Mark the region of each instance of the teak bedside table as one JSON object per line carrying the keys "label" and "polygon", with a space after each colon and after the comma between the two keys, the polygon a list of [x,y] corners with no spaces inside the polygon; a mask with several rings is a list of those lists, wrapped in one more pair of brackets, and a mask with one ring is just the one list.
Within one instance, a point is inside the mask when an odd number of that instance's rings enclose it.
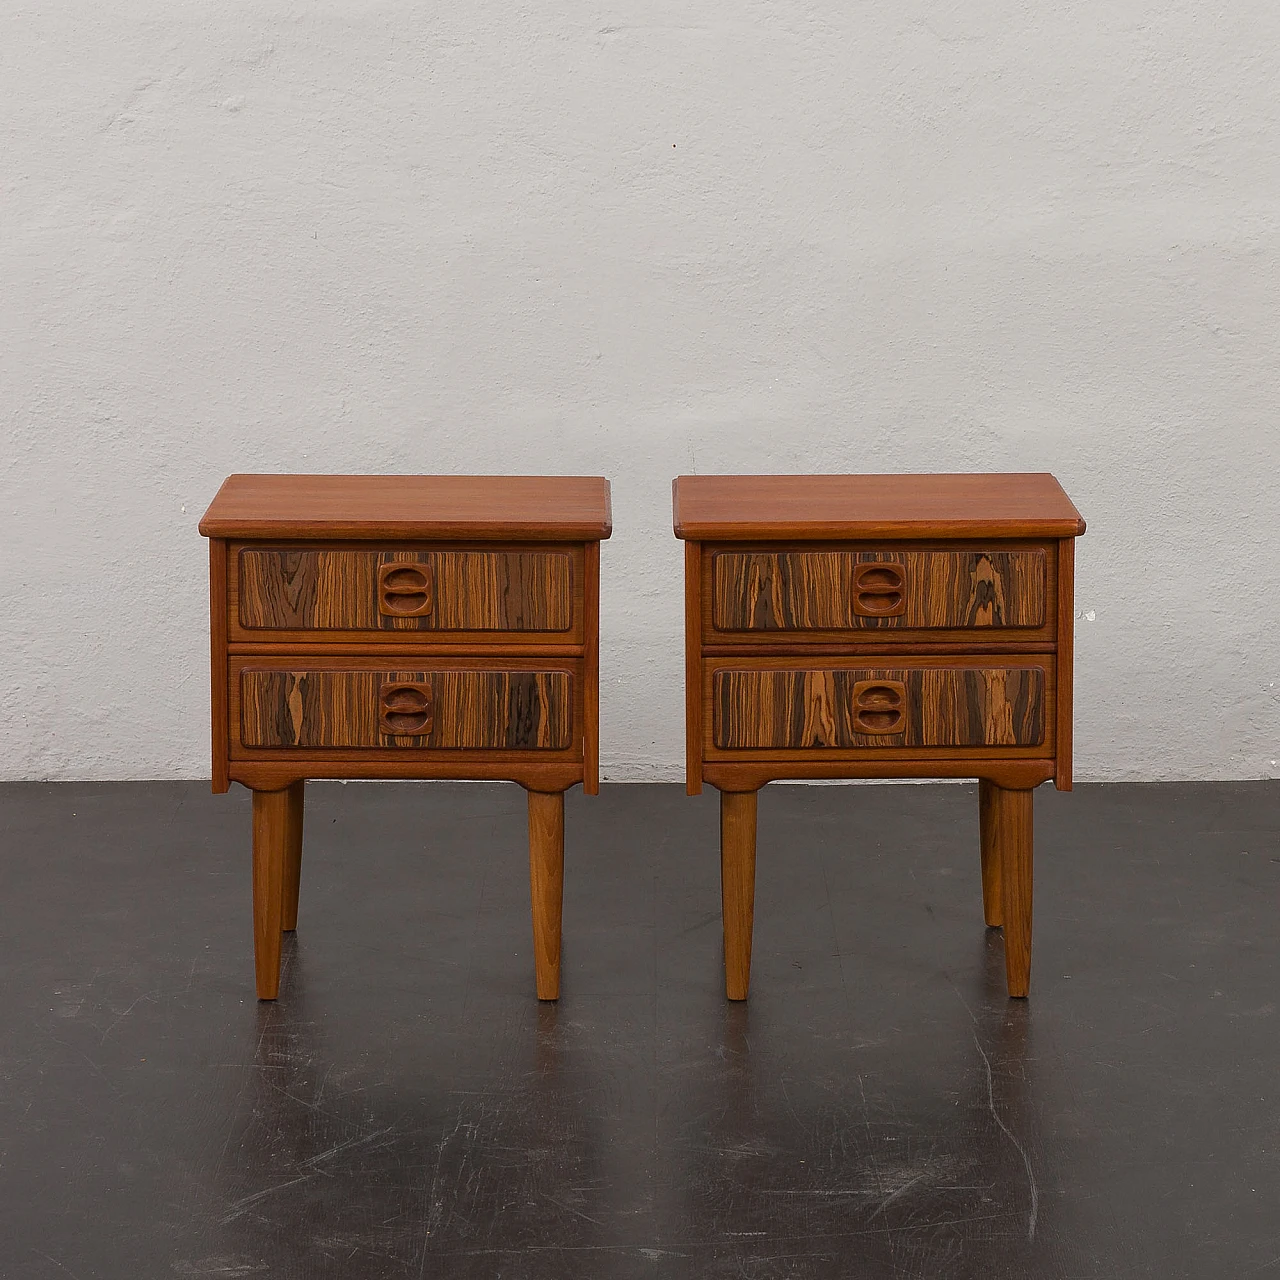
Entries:
{"label": "teak bedside table", "polygon": [[264,1000],[278,996],[282,932],[296,928],[302,843],[304,785],[307,778],[508,779],[527,788],[536,987],[540,999],[558,997],[563,869],[563,792],[579,780],[590,794],[598,793],[598,634],[599,542],[611,533],[609,484],[602,478],[233,475],[225,481],[198,527],[210,540],[213,790],[224,793],[233,780],[253,789],[253,896],[257,994]]}
{"label": "teak bedside table", "polygon": [[770,477],[679,477],[673,485],[675,534],[685,541],[687,791],[698,794],[704,780],[721,790],[721,854],[727,996],[743,1000],[748,993],[753,919],[757,790],[770,780],[792,778],[973,777],[980,779],[981,870],[986,923],[1003,926],[1008,993],[1028,994],[1031,944],[1033,788],[1051,777],[1062,791],[1071,789],[1073,542],[1086,526],[1055,478],[1047,474]]}

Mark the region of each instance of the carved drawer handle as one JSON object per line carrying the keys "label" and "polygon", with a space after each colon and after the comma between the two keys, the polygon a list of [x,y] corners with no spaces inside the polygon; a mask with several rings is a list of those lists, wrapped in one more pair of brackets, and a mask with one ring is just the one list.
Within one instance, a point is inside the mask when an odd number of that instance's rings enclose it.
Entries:
{"label": "carved drawer handle", "polygon": [[854,728],[857,733],[877,735],[902,733],[906,726],[906,694],[904,682],[896,681],[861,681],[854,685],[853,694]]}
{"label": "carved drawer handle", "polygon": [[430,691],[425,685],[413,683],[386,683],[379,689],[379,728],[385,734],[395,736],[416,736],[430,733],[433,726],[433,709]]}
{"label": "carved drawer handle", "polygon": [[398,617],[414,617],[430,613],[433,608],[433,578],[429,566],[399,562],[380,565],[378,573],[378,606],[381,614]]}
{"label": "carved drawer handle", "polygon": [[898,563],[877,563],[858,564],[854,571],[854,613],[861,616],[876,617],[899,616],[905,612],[906,604],[904,566]]}

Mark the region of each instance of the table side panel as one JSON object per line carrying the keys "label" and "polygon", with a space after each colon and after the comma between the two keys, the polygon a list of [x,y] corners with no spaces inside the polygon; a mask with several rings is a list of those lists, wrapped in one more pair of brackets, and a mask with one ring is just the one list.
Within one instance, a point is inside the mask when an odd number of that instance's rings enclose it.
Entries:
{"label": "table side panel", "polygon": [[583,574],[583,604],[580,612],[583,620],[583,675],[582,682],[583,719],[584,793],[591,795],[599,795],[599,655],[600,543],[586,543]]}
{"label": "table side panel", "polygon": [[1071,791],[1073,784],[1074,612],[1074,563],[1075,539],[1068,538],[1060,541],[1058,548],[1057,627],[1057,741],[1055,784],[1058,790]]}
{"label": "table side panel", "polygon": [[699,542],[688,540],[685,544],[685,690],[686,716],[686,790],[688,795],[699,795],[702,790],[702,674],[703,577],[702,572],[703,548]]}
{"label": "table side panel", "polygon": [[227,697],[228,679],[227,628],[227,546],[224,540],[212,537],[209,541],[210,577],[211,730],[212,789],[214,793],[225,793],[230,787],[228,711]]}

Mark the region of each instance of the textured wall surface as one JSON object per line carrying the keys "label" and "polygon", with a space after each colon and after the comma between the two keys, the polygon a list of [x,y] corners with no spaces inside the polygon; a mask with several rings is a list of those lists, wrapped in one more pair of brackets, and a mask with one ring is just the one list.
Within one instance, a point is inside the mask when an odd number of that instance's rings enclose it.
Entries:
{"label": "textured wall surface", "polygon": [[0,67],[0,777],[193,777],[207,774],[206,548],[194,525],[224,473],[236,470],[600,472],[614,480],[615,537],[604,549],[603,755],[609,779],[681,777],[681,554],[670,532],[669,479],[678,472],[1054,470],[1090,521],[1078,562],[1077,775],[1083,778],[1239,778],[1280,775],[1280,189],[1280,8],[1269,0],[1034,4],[1024,0],[671,0],[419,5],[361,0],[81,4],[9,4]]}

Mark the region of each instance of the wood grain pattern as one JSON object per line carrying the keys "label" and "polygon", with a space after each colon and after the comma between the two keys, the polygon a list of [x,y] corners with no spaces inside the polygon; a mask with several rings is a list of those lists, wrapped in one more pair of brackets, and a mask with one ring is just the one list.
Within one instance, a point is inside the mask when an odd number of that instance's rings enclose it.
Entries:
{"label": "wood grain pattern", "polygon": [[994,784],[988,779],[984,778],[979,781],[980,860],[984,919],[988,927],[999,927],[1003,920],[1002,880],[1000,854],[995,837],[995,804],[993,800]]}
{"label": "wood grain pattern", "polygon": [[1074,540],[1067,538],[1058,543],[1057,588],[1057,661],[1056,665],[1057,719],[1056,731],[1057,763],[1054,785],[1061,791],[1071,791],[1073,786],[1073,701],[1074,619]]}
{"label": "wood grain pattern", "polygon": [[685,543],[685,684],[686,706],[686,792],[690,796],[702,794],[702,701],[703,663],[701,624],[702,558],[703,546],[694,540]]}
{"label": "wood grain pattern", "polygon": [[305,797],[305,781],[300,780],[289,786],[286,793],[288,797],[287,830],[288,839],[285,854],[282,889],[282,927],[285,932],[296,931],[298,918],[303,840]]}
{"label": "wood grain pattern", "polygon": [[559,993],[562,920],[564,846],[564,793],[544,793],[530,790],[528,794],[528,815],[531,893],[536,993],[539,1000],[557,1000]]}
{"label": "wood grain pattern", "polygon": [[[846,550],[721,552],[713,558],[713,615],[715,627],[724,631],[1037,628],[1044,623],[1046,583],[1044,552],[1036,550],[854,552]],[[876,565],[891,566],[895,578],[901,566],[902,592],[879,588],[882,597],[891,601],[900,593],[899,612],[877,616],[860,611],[859,572]]]}
{"label": "wood grain pattern", "polygon": [[501,633],[493,644],[459,643],[431,643],[428,650],[421,635],[406,639],[370,633],[363,643],[309,643],[300,641],[255,643],[231,642],[228,646],[229,655],[240,658],[253,656],[274,657],[286,654],[292,659],[330,656],[336,653],[358,652],[382,661],[399,657],[422,658],[427,651],[432,659],[484,657],[513,658],[574,658],[582,656],[582,645],[554,643],[532,644],[510,642],[507,633]]}
{"label": "wood grain pattern", "polygon": [[291,807],[289,791],[254,791],[252,810],[253,838],[253,908],[256,986],[258,999],[276,999],[279,992],[283,919],[283,887],[286,858],[291,841]]}
{"label": "wood grain pattern", "polygon": [[775,752],[760,759],[722,756],[703,761],[704,782],[723,791],[759,790],[771,782],[784,779],[911,778],[986,778],[1010,789],[1031,789],[1053,778],[1055,764],[1051,758],[1019,757],[999,757],[980,754],[961,756],[934,755],[924,759],[905,751],[847,755],[834,758],[801,758],[798,753]]}
{"label": "wood grain pattern", "polygon": [[774,539],[947,538],[986,537],[1002,538],[1071,537],[1084,533],[1085,523],[1055,478],[1048,474],[940,474],[773,476],[680,476],[672,483],[675,536],[686,539],[738,541]]}
{"label": "wood grain pattern", "polygon": [[401,750],[328,752],[317,749],[313,754],[293,750],[231,759],[230,778],[253,790],[280,789],[302,779],[460,780],[509,781],[531,790],[547,792],[567,790],[583,779],[581,761],[537,752],[461,752],[450,755]]}
{"label": "wood grain pattern", "polygon": [[[713,677],[714,744],[721,749],[844,749],[891,746],[914,747],[1036,746],[1044,741],[1044,670],[1039,667],[991,667],[855,668],[801,668],[717,670]],[[871,682],[891,682],[905,687],[905,702],[895,732],[865,732],[860,726],[854,687]]]}
{"label": "wood grain pattern", "polygon": [[757,793],[722,791],[720,798],[722,904],[726,997],[735,1001],[745,1000],[749,992],[753,933],[757,818]]}
{"label": "wood grain pattern", "polygon": [[[334,748],[429,748],[449,750],[565,749],[572,743],[573,719],[572,680],[567,671],[415,670],[291,670],[246,668],[240,672],[241,741],[245,747]],[[392,735],[380,727],[383,685],[420,684],[428,693],[432,709],[427,733]]]}
{"label": "wood grain pattern", "polygon": [[990,809],[991,839],[999,857],[1001,869],[1001,893],[1007,989],[1009,996],[1019,998],[1028,995],[1032,944],[1033,847],[1034,797],[1031,790],[1012,790],[997,786],[991,789],[989,803]]}
{"label": "wood grain pattern", "polygon": [[598,795],[600,783],[599,748],[599,639],[600,545],[594,542],[586,545],[583,578],[583,677],[582,681],[583,715],[583,788],[586,795]]}
{"label": "wood grain pattern", "polygon": [[[1053,655],[1057,648],[1052,641],[1008,641],[986,642],[981,640],[921,642],[917,633],[872,632],[868,633],[848,632],[840,639],[829,639],[830,633],[822,633],[822,639],[814,640],[791,633],[772,632],[768,633],[735,633],[759,637],[760,643],[728,642],[702,645],[702,656],[706,659],[775,658],[789,654],[802,655],[805,659],[828,658],[862,659],[869,663],[894,662],[908,656],[942,656],[962,653],[965,657]],[[233,653],[257,652],[254,646],[232,645]],[[721,633],[717,638],[727,640],[731,633]]]}
{"label": "wood grain pattern", "polygon": [[253,539],[466,539],[556,541],[590,541],[609,537],[611,529],[609,481],[599,477],[429,476],[364,476],[240,474],[227,477],[199,524],[200,533],[213,537]]}
{"label": "wood grain pattern", "polygon": [[[572,626],[571,558],[567,553],[540,551],[471,551],[258,548],[241,550],[238,559],[238,620],[241,628],[285,630],[482,631],[565,632]],[[423,566],[432,585],[428,612],[404,616],[380,609],[379,575],[389,565]]]}
{"label": "wood grain pattern", "polygon": [[230,787],[229,764],[227,605],[227,545],[223,539],[210,538],[209,546],[210,581],[211,713],[211,757],[212,763],[211,786],[214,793],[225,793]]}

